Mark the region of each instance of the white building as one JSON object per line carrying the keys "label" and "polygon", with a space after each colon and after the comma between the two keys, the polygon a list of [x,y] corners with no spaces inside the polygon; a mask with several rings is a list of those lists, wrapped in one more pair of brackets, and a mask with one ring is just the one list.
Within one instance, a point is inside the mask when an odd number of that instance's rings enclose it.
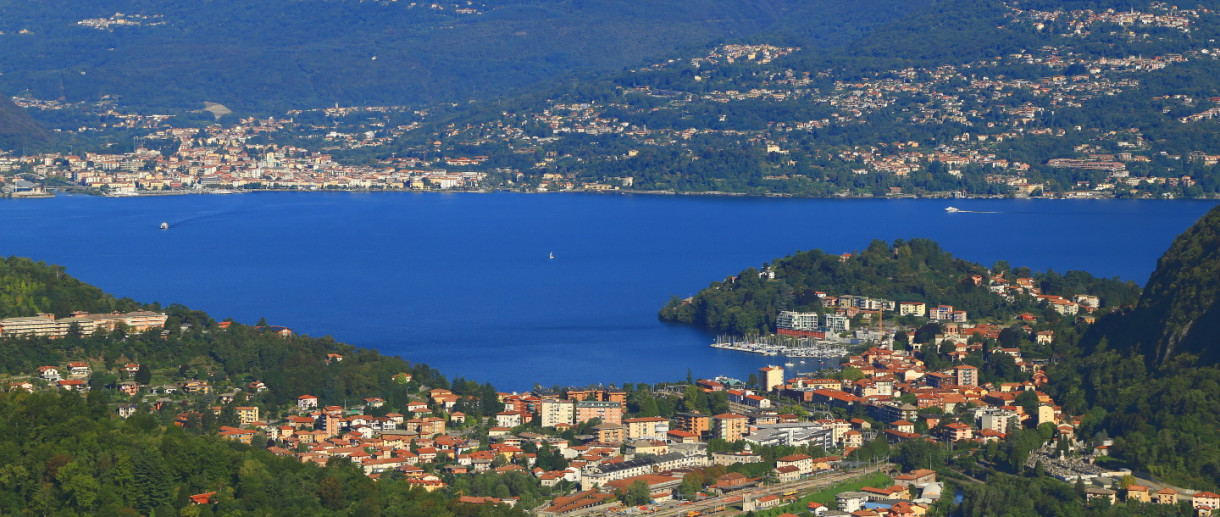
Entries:
{"label": "white building", "polygon": [[542,427],[555,427],[558,423],[573,424],[575,416],[575,408],[574,401],[568,400],[542,400],[539,405],[539,414]]}
{"label": "white building", "polygon": [[782,329],[803,330],[815,330],[819,328],[819,314],[815,312],[803,312],[783,311],[777,316],[776,323],[777,327]]}
{"label": "white building", "polygon": [[850,332],[850,318],[844,315],[826,314],[824,317],[824,325],[829,331],[836,332]]}

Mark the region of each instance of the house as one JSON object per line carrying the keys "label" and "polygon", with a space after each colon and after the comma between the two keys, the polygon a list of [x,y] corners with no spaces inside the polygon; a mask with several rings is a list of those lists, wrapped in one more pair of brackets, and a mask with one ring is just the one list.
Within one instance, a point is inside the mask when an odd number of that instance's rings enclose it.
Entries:
{"label": "house", "polygon": [[849,512],[855,512],[864,508],[864,504],[871,500],[871,495],[865,492],[853,491],[844,491],[836,495],[836,501],[837,507],[840,511]]}
{"label": "house", "polygon": [[1211,510],[1220,509],[1220,494],[1205,491],[1195,493],[1192,497],[1192,506],[1201,513],[1204,508]]}
{"label": "house", "polygon": [[497,412],[496,417],[497,426],[510,428],[522,425],[521,413],[513,411]]}
{"label": "house", "polygon": [[1086,501],[1090,502],[1096,500],[1103,499],[1107,500],[1111,505],[1117,502],[1116,496],[1116,492],[1112,490],[1101,488],[1091,487],[1085,489]]}
{"label": "house", "polygon": [[893,429],[898,431],[902,433],[915,433],[915,427],[913,423],[906,420],[896,420],[890,424]]}
{"label": "house", "polygon": [[666,433],[667,438],[670,443],[682,444],[693,443],[699,443],[699,437],[697,434],[679,429],[671,430]]}
{"label": "house", "polygon": [[134,404],[123,404],[118,407],[117,413],[120,417],[125,419],[131,416],[136,412],[137,408]]}
{"label": "house", "polygon": [[1125,501],[1129,502],[1133,501],[1147,503],[1151,502],[1150,491],[1149,486],[1133,484],[1126,487]]}
{"label": "house", "polygon": [[235,441],[249,445],[252,441],[253,437],[259,432],[251,429],[242,429],[225,426],[221,426],[218,435],[219,437]]}
{"label": "house", "polygon": [[124,365],[123,370],[128,374],[133,374],[137,373],[140,367],[139,363],[128,363]]}
{"label": "house", "polygon": [[843,434],[843,447],[849,449],[853,449],[861,447],[863,444],[863,434],[858,431],[852,430]]}
{"label": "house", "polygon": [[908,473],[897,476],[894,479],[897,484],[905,486],[908,485],[913,485],[918,488],[936,482],[936,471],[927,469],[916,469]]}
{"label": "house", "polygon": [[197,505],[212,504],[212,500],[217,493],[218,492],[207,492],[203,493],[189,496],[190,503],[193,505]]}
{"label": "house", "polygon": [[69,379],[67,380],[63,380],[57,381],[58,386],[62,389],[69,391],[88,391],[89,387],[82,379]]}
{"label": "house", "polygon": [[775,459],[777,468],[789,466],[796,468],[798,477],[809,474],[814,473],[814,462],[812,457],[804,454],[793,454]]}
{"label": "house", "polygon": [[60,373],[58,368],[54,366],[43,366],[38,368],[39,376],[43,379],[51,381],[56,381],[60,379]]}
{"label": "house", "polygon": [[778,507],[784,502],[779,496],[773,495],[767,495],[758,498],[757,500],[753,501],[753,507],[747,511],[757,510],[761,510]]}
{"label": "house", "polygon": [[1177,505],[1179,500],[1179,496],[1177,491],[1171,488],[1166,487],[1156,492],[1153,497],[1155,503],[1160,504]]}
{"label": "house", "polygon": [[128,396],[133,396],[139,393],[140,387],[139,383],[128,381],[119,383],[118,390]]}
{"label": "house", "polygon": [[304,411],[311,409],[316,409],[318,406],[318,397],[310,395],[303,395],[298,397],[297,404],[299,410]]}
{"label": "house", "polygon": [[91,374],[91,368],[88,363],[80,361],[68,362],[68,370],[70,375],[75,376],[87,376]]}
{"label": "house", "polygon": [[801,476],[799,469],[793,466],[778,466],[774,469],[777,479],[781,482],[790,482],[799,480]]}

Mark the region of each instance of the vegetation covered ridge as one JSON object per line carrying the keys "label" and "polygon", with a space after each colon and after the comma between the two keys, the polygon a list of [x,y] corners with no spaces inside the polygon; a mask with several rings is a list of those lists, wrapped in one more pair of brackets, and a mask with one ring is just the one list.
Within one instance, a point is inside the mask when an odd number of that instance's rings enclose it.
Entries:
{"label": "vegetation covered ridge", "polygon": [[[220,322],[180,305],[139,304],[127,299],[117,299],[64,273],[64,268],[13,256],[0,261],[0,320],[45,313],[102,312],[137,310],[162,311],[167,317],[164,326],[141,332],[123,325],[87,335],[72,331],[62,336],[16,335],[0,330],[0,375],[9,381],[0,397],[0,454],[5,465],[0,473],[0,512],[16,515],[417,515],[503,515],[520,513],[506,506],[482,508],[461,502],[450,493],[425,491],[426,483],[410,482],[401,474],[377,483],[351,461],[306,462],[286,452],[292,432],[244,433],[237,426],[262,425],[294,412],[303,394],[336,406],[358,401],[363,409],[371,393],[387,408],[366,410],[380,416],[420,399],[420,390],[450,388],[447,379],[431,368],[324,338],[296,335],[281,327]],[[466,493],[491,496],[505,482],[489,480]]]}
{"label": "vegetation covered ridge", "polygon": [[[343,45],[343,66],[328,69],[312,62],[338,59],[329,52],[307,52],[294,67],[292,58],[257,63],[282,84],[235,81],[211,73],[208,81],[176,81],[175,87],[224,92],[212,97],[174,91],[162,82],[121,80],[122,87],[156,89],[138,96],[97,95],[102,70],[51,71],[11,65],[2,77],[30,76],[37,86],[8,91],[57,137],[44,155],[0,158],[0,172],[9,169],[44,178],[48,184],[126,195],[147,191],[191,192],[210,189],[505,189],[535,192],[563,191],[701,193],[821,197],[888,197],[1214,198],[1220,194],[1220,144],[1208,137],[1220,127],[1220,12],[1206,7],[1180,7],[1161,2],[953,0],[941,2],[887,2],[861,10],[856,2],[777,3],[728,18],[759,19],[747,29],[718,29],[689,41],[681,29],[649,32],[686,41],[630,54],[646,62],[622,63],[575,76],[554,71],[556,80],[524,90],[480,88],[477,102],[428,103],[411,99],[436,89],[372,87],[387,77],[400,86],[402,73],[461,89],[470,81],[445,81],[400,64],[399,59],[432,60],[417,53],[351,58],[346,52],[373,54],[372,49]],[[423,19],[455,17],[464,21],[438,31],[447,37],[530,12],[529,6],[496,6],[483,17],[432,8]],[[96,38],[98,23],[114,29],[106,38],[141,40],[159,31],[178,31],[179,25],[116,24],[104,17],[81,29]],[[349,10],[400,9],[377,2],[326,2],[308,17]],[[160,96],[191,98],[189,107],[152,110],[136,101]],[[610,12],[606,16],[649,17],[627,5],[613,2],[577,8]],[[699,2],[660,11],[663,19],[708,5],[732,11],[731,2]],[[311,100],[305,105],[258,104],[250,99],[278,95]],[[49,36],[14,31],[0,34],[21,44]],[[119,44],[106,58],[121,64],[128,47]],[[629,45],[603,45],[608,53],[649,42],[627,38]],[[462,76],[495,81],[504,74],[467,74]],[[460,59],[461,67],[503,63]],[[27,55],[14,50],[3,57],[20,61]],[[201,100],[225,103],[198,111]],[[41,4],[27,2],[12,9],[39,9]],[[362,94],[347,96],[341,80]]]}
{"label": "vegetation covered ridge", "polygon": [[[818,250],[801,252],[763,264],[762,269],[751,268],[712,284],[687,300],[672,298],[659,312],[661,320],[693,324],[713,330],[737,335],[774,333],[779,329],[776,319],[782,311],[842,314],[846,308],[876,310],[866,302],[856,303],[852,297],[875,299],[901,323],[911,324],[934,308],[948,306],[950,311],[964,311],[970,319],[1001,323],[1027,311],[1040,314],[1065,306],[1055,301],[1085,295],[1093,307],[1082,310],[1076,300],[1074,313],[1135,304],[1141,290],[1133,282],[1098,278],[1079,270],[1061,274],[1054,271],[1035,272],[1026,267],[1013,267],[1000,259],[990,268],[955,257],[931,240],[918,238],[887,243],[876,239],[863,252],[833,254]],[[904,302],[921,304],[924,308],[919,317],[903,307]],[[850,315],[858,325],[865,316],[857,310]],[[850,306],[842,306],[844,296],[853,300]]]}

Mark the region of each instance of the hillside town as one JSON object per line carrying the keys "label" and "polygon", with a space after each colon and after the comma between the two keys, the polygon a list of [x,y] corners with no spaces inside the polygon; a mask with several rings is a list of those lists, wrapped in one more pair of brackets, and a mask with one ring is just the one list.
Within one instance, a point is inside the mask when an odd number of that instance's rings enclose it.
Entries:
{"label": "hillside town", "polygon": [[[201,112],[217,116],[217,123],[181,128],[178,116],[125,113],[114,98],[87,105],[15,96],[17,105],[37,112],[74,111],[94,113],[97,125],[64,130],[81,134],[140,129],[128,151],[0,155],[0,172],[17,173],[3,187],[14,195],[51,186],[117,196],[255,190],[400,190],[507,189],[542,192],[557,191],[674,190],[632,169],[652,167],[648,160],[675,151],[696,161],[707,146],[739,148],[768,169],[751,183],[776,196],[829,181],[822,195],[899,197],[914,195],[1092,197],[1172,197],[1205,195],[1192,171],[1208,171],[1220,158],[1203,148],[1166,150],[1142,129],[1060,124],[1064,114],[1141,89],[1147,75],[1220,58],[1220,48],[1200,48],[1189,52],[1116,56],[1085,55],[1065,46],[1049,45],[968,63],[896,68],[845,79],[832,69],[806,70],[784,64],[802,49],[764,44],[727,44],[687,60],[676,59],[633,70],[634,75],[680,74],[683,66],[695,71],[691,85],[669,88],[615,83],[612,94],[587,99],[567,93],[539,107],[508,110],[479,124],[434,126],[437,110],[397,106],[339,107],[292,110],[279,117],[246,117],[234,122],[224,106],[211,105]],[[1212,23],[1216,13],[1155,3],[1150,11],[1038,11],[1009,6],[1004,30],[1051,34],[1065,42],[1128,32],[1133,39],[1166,30],[1188,37],[1200,22]],[[1144,99],[1183,127],[1208,123],[1220,110],[1220,97],[1177,94]],[[843,142],[818,136],[880,125],[906,127],[905,134],[927,133],[925,138]],[[739,127],[725,115],[702,122],[672,124],[704,109],[734,112],[747,105],[778,117]],[[1023,141],[1072,141],[1071,152],[1031,153]],[[80,22],[104,30],[145,19],[117,14],[113,18]],[[610,139],[621,152],[594,152],[576,141]],[[798,121],[785,119],[793,102],[804,106]],[[971,177],[971,190],[939,188]]]}
{"label": "hillside town", "polygon": [[[235,127],[210,126],[204,129],[168,128],[157,124],[156,117],[121,117],[132,126],[148,124],[159,129],[149,134],[145,139],[172,142],[177,150],[170,154],[141,147],[123,154],[89,153],[74,155],[58,153],[20,158],[0,155],[0,172],[29,169],[40,181],[25,188],[43,190],[48,181],[87,189],[104,195],[125,196],[144,194],[207,193],[229,193],[240,190],[268,189],[287,190],[437,190],[477,188],[487,173],[469,170],[426,169],[427,164],[417,160],[396,160],[381,167],[341,165],[331,155],[292,146],[258,145],[247,142],[259,135],[283,129],[288,121],[247,119]],[[482,163],[487,157],[441,159],[440,166],[469,167]],[[7,186],[10,191],[20,191],[22,178]]]}
{"label": "hillside town", "polygon": [[[946,309],[935,343],[952,346],[952,365],[934,369],[917,357],[919,342],[902,351],[891,338],[883,346],[865,345],[832,370],[803,375],[779,366],[765,366],[747,381],[723,377],[655,386],[536,388],[527,392],[472,395],[421,385],[406,371],[393,376],[396,383],[414,387],[415,398],[397,407],[375,392],[360,400],[328,400],[303,392],[291,408],[258,402],[260,393],[276,388],[258,380],[240,383],[218,377],[151,371],[134,359],[121,358],[112,365],[84,359],[45,366],[8,382],[9,391],[112,391],[121,401],[112,405],[116,419],[142,414],[172,414],[172,424],[189,430],[218,424],[217,436],[323,467],[336,460],[351,462],[372,480],[391,475],[425,491],[443,490],[462,476],[521,474],[556,495],[529,510],[538,515],[604,515],[646,511],[668,516],[776,509],[825,516],[921,516],[948,494],[935,469],[915,468],[903,473],[866,451],[910,442],[936,444],[964,452],[1004,442],[1018,429],[1047,430],[1047,440],[1027,461],[1062,481],[1083,484],[1088,500],[1189,503],[1203,515],[1215,507],[1219,495],[1133,479],[1129,469],[1106,467],[1109,442],[1079,435],[1083,416],[1067,414],[1039,387],[1048,381],[1045,361],[1022,359],[1020,349],[999,348],[987,353],[1011,355],[1026,380],[1018,382],[984,383],[979,368],[963,362],[967,355],[984,352],[978,336],[996,338],[998,327],[953,322],[954,311]],[[164,328],[165,313],[135,312],[107,314],[44,315],[0,320],[0,334],[4,339],[67,338],[70,332],[85,336],[101,331],[149,332]],[[1011,295],[1042,296],[1022,278],[1010,283],[997,276],[997,291]],[[854,479],[869,479],[875,484],[838,491],[824,504],[809,494],[843,485]],[[518,497],[462,497],[469,504],[516,505]],[[662,415],[655,402],[640,404],[642,389],[650,400],[683,400]],[[1096,303],[1086,295],[1061,305],[1091,311]],[[262,325],[253,329],[292,339],[290,328]],[[868,305],[867,298],[840,295],[835,302]],[[321,359],[328,365],[341,365],[345,356],[331,352]],[[872,299],[877,307],[896,311],[898,303]],[[207,505],[215,493],[191,495]],[[228,332],[233,323],[221,322],[215,331]]]}

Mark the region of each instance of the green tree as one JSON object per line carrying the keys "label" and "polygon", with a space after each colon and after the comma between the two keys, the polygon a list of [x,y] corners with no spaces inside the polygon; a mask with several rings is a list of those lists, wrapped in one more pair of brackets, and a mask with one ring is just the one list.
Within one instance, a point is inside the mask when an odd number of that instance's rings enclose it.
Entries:
{"label": "green tree", "polygon": [[146,364],[141,364],[134,375],[133,381],[141,385],[149,385],[152,380],[152,375],[151,371]]}
{"label": "green tree", "polygon": [[346,498],[343,483],[340,479],[332,476],[325,476],[318,485],[318,495],[323,506],[331,510],[342,510],[346,505]]}
{"label": "green tree", "polygon": [[849,381],[856,381],[864,378],[864,372],[858,368],[854,367],[847,367],[842,370],[839,375],[841,379]]}
{"label": "green tree", "polygon": [[651,493],[648,484],[641,480],[636,480],[629,485],[626,490],[621,493],[620,498],[627,506],[636,506],[648,504],[651,500]]}

